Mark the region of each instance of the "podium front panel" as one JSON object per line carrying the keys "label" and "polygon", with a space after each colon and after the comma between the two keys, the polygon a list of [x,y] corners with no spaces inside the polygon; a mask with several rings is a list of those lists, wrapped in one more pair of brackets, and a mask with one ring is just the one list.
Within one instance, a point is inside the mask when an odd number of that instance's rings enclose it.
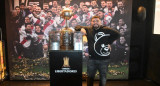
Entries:
{"label": "podium front panel", "polygon": [[82,51],[76,50],[77,51],[68,50],[70,51],[62,50],[52,50],[54,51],[50,51],[49,55],[50,61],[50,83],[51,85],[49,86],[82,86]]}

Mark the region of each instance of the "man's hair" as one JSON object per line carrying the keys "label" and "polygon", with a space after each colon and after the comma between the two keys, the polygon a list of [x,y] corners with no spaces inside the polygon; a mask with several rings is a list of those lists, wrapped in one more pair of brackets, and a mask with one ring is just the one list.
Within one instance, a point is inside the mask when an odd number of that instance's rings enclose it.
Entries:
{"label": "man's hair", "polygon": [[20,5],[24,5],[25,7],[25,4],[23,3],[18,4]]}
{"label": "man's hair", "polygon": [[112,0],[108,0],[105,2],[114,2]]}
{"label": "man's hair", "polygon": [[91,21],[96,18],[100,18],[99,19],[101,18],[98,16],[93,16],[91,19]]}
{"label": "man's hair", "polygon": [[43,3],[43,5],[50,5],[47,3]]}
{"label": "man's hair", "polygon": [[53,12],[50,10],[48,10],[47,13],[49,13],[49,11],[52,15],[53,17]]}
{"label": "man's hair", "polygon": [[27,27],[27,25],[31,25],[31,23],[25,23],[25,27]]}
{"label": "man's hair", "polygon": [[98,10],[98,12],[106,13],[103,11],[103,10]]}
{"label": "man's hair", "polygon": [[90,7],[87,5],[82,5],[85,6],[88,8]]}
{"label": "man's hair", "polygon": [[16,6],[15,9],[17,8],[21,8],[18,6]]}

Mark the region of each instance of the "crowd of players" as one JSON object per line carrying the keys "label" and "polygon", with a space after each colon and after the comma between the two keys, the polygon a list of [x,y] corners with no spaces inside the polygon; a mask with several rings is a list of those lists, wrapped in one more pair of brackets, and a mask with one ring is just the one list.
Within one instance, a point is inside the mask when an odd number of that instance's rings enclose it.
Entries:
{"label": "crowd of players", "polygon": [[[116,4],[115,2],[114,4],[112,0],[101,0],[99,5],[97,0],[85,1],[78,1],[81,3],[75,3],[71,5],[72,0],[65,0],[64,6],[60,5],[63,3],[61,3],[57,0],[53,0],[52,2],[47,3],[43,3],[42,7],[38,6],[40,5],[34,4],[26,6],[24,5],[26,4],[22,3],[18,6],[15,7],[11,12],[11,16],[10,20],[11,26],[10,32],[11,31],[10,35],[14,35],[14,37],[12,37],[11,44],[15,52],[19,58],[24,57],[28,58],[32,58],[47,57],[48,44],[49,38],[49,31],[53,30],[58,31],[65,27],[66,23],[66,22],[60,15],[61,11],[66,8],[67,8],[71,9],[74,14],[69,21],[68,25],[74,32],[74,28],[76,25],[89,26],[90,24],[90,20],[92,16],[96,15],[100,17],[102,22],[102,25],[118,30],[121,34],[121,35],[120,39],[115,42],[114,41],[112,52],[113,50],[113,54],[121,54],[123,59],[129,49],[128,50],[128,46],[129,30],[127,26],[125,17],[127,16],[127,11],[125,7],[124,0],[116,0]],[[120,57],[115,57],[118,58]]]}

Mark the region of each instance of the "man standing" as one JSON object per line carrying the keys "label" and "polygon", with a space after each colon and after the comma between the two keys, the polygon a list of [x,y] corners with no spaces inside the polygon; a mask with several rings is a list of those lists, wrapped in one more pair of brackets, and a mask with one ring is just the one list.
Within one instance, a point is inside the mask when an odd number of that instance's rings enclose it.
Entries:
{"label": "man standing", "polygon": [[110,53],[111,49],[110,45],[117,39],[119,38],[120,34],[116,31],[112,29],[101,25],[101,21],[99,17],[97,16],[93,16],[91,19],[91,26],[76,26],[75,29],[76,31],[80,31],[82,27],[83,28],[86,30],[86,33],[88,41],[88,45],[89,55],[90,53],[87,67],[87,72],[88,76],[87,81],[87,86],[93,86],[93,83],[96,72],[98,70],[100,74],[100,81],[99,86],[106,86],[106,75],[108,68],[108,66],[110,58]]}

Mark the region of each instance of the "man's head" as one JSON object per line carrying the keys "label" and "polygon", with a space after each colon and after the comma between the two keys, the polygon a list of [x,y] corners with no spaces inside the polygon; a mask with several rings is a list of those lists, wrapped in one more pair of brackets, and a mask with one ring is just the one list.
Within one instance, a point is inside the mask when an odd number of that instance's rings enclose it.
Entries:
{"label": "man's head", "polygon": [[92,0],[91,3],[92,8],[93,7],[97,6],[97,0]]}
{"label": "man's head", "polygon": [[28,34],[29,33],[32,31],[31,27],[31,23],[25,23],[25,30]]}
{"label": "man's head", "polygon": [[58,5],[57,8],[57,13],[59,13],[63,10],[62,9],[61,5]]}
{"label": "man's head", "polygon": [[104,8],[106,7],[106,3],[105,0],[102,0],[101,3],[101,7]]}
{"label": "man's head", "polygon": [[47,19],[50,20],[51,20],[52,16],[53,16],[52,11],[47,11]]}
{"label": "man's head", "polygon": [[15,10],[10,11],[12,12],[12,17],[16,17],[17,15],[17,11]]}
{"label": "man's head", "polygon": [[85,5],[90,6],[91,4],[88,0],[87,2],[86,0]]}
{"label": "man's head", "polygon": [[71,1],[72,0],[65,0],[65,5],[70,5]]}
{"label": "man's head", "polygon": [[25,6],[25,4],[24,3],[20,3],[20,9],[23,10],[24,10]]}
{"label": "man's head", "polygon": [[108,0],[106,3],[107,8],[110,9],[112,8],[113,4],[112,0]]}
{"label": "man's head", "polygon": [[25,17],[25,23],[30,23],[30,18],[29,17]]}
{"label": "man's head", "polygon": [[37,5],[35,12],[36,10],[36,14],[39,15],[41,12],[41,7],[38,7]]}
{"label": "man's head", "polygon": [[120,26],[124,25],[124,19],[121,18],[121,20],[120,18],[118,23],[119,25]]}
{"label": "man's head", "polygon": [[78,5],[76,4],[73,5],[73,11],[72,9],[73,13],[76,13],[78,10]]}
{"label": "man's head", "polygon": [[46,13],[49,9],[49,4],[48,3],[44,3],[43,5],[43,9]]}
{"label": "man's head", "polygon": [[52,4],[54,6],[52,7],[57,7],[58,6],[58,2],[55,0],[54,0]]}
{"label": "man's head", "polygon": [[96,6],[93,10],[94,14],[97,15],[98,15],[99,8],[97,7]]}
{"label": "man's head", "polygon": [[91,19],[91,26],[94,28],[98,29],[101,25],[101,21],[99,16],[93,16]]}
{"label": "man's head", "polygon": [[80,6],[81,9],[85,3],[84,2],[80,2],[79,6]]}
{"label": "man's head", "polygon": [[120,44],[124,44],[126,41],[125,37],[123,36],[121,36],[120,39]]}
{"label": "man's head", "polygon": [[51,11],[53,11],[51,12],[56,14],[57,12],[57,8],[53,7],[52,7]]}
{"label": "man's head", "polygon": [[121,9],[125,6],[124,5],[122,1],[118,1],[117,4],[118,8]]}
{"label": "man's head", "polygon": [[33,13],[33,9],[31,5],[27,6],[27,7],[31,13],[32,11]]}
{"label": "man's head", "polygon": [[83,11],[84,13],[88,13],[89,8],[88,7],[87,5],[83,5]]}
{"label": "man's head", "polygon": [[16,6],[15,9],[17,12],[18,15],[20,12],[20,7],[18,6]]}
{"label": "man's head", "polygon": [[76,19],[72,19],[70,25],[71,27],[75,27],[78,23]]}
{"label": "man's head", "polygon": [[37,4],[35,2],[32,6],[34,12],[35,11],[36,11]]}
{"label": "man's head", "polygon": [[99,10],[98,12],[98,16],[100,17],[101,20],[104,16],[104,11],[103,10]]}
{"label": "man's head", "polygon": [[41,31],[41,29],[40,25],[36,25],[35,27],[35,31],[38,33],[42,32]]}

